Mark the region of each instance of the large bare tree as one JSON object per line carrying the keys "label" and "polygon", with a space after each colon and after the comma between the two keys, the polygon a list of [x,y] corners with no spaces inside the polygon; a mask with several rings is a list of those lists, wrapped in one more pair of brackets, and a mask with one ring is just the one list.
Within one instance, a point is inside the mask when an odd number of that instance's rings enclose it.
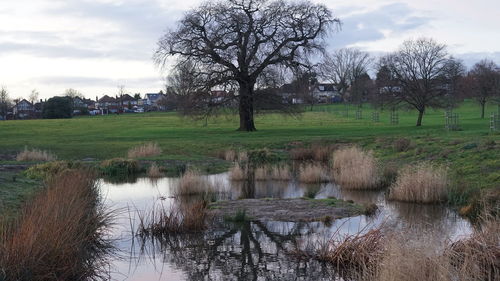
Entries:
{"label": "large bare tree", "polygon": [[400,88],[400,91],[393,92],[394,98],[415,108],[418,112],[417,126],[421,126],[424,113],[428,107],[444,107],[448,106],[449,95],[454,94],[454,88],[453,84],[456,80],[453,73],[457,68],[460,63],[449,56],[445,45],[439,44],[431,39],[425,38],[421,38],[416,40],[411,40],[405,41],[397,51],[384,58],[385,65]]}
{"label": "large bare tree", "polygon": [[356,80],[358,80],[368,72],[372,60],[369,55],[369,54],[353,48],[342,48],[326,55],[325,56],[323,61],[320,66],[322,78],[335,84],[343,99],[347,99],[346,94],[348,88],[352,86]]}
{"label": "large bare tree", "polygon": [[254,118],[255,86],[260,76],[270,67],[275,66],[290,67],[298,65],[310,54],[323,48],[323,39],[331,28],[339,23],[326,6],[307,1],[293,2],[282,0],[223,0],[206,2],[200,6],[187,12],[175,30],[169,31],[159,40],[155,60],[159,65],[167,66],[169,57],[176,56],[181,64],[188,61],[194,65],[197,74],[205,83],[205,92],[220,85],[235,85],[238,90],[237,96],[240,122],[239,131],[255,131]]}
{"label": "large bare tree", "polygon": [[485,108],[488,101],[496,96],[500,94],[500,68],[492,61],[484,59],[474,65],[472,69],[469,72],[466,81],[466,86],[470,96],[478,102],[481,107],[481,118],[485,118]]}

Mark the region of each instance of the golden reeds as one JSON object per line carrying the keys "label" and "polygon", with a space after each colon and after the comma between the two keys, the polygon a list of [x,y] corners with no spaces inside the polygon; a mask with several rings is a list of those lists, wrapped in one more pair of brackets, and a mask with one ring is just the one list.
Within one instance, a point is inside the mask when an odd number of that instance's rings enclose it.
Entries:
{"label": "golden reeds", "polygon": [[351,189],[374,189],[380,187],[380,176],[378,170],[378,164],[372,152],[366,152],[357,147],[351,147],[347,148],[344,148],[334,152],[333,157],[333,169],[334,179],[342,188]]}
{"label": "golden reeds", "polygon": [[436,203],[444,201],[447,199],[447,189],[448,185],[447,170],[445,168],[427,163],[419,163],[421,164],[412,165],[402,169],[399,173],[389,192],[389,199],[400,201],[422,203]]}
{"label": "golden reeds", "polygon": [[30,150],[26,146],[25,149],[17,154],[16,159],[18,161],[53,161],[57,159],[57,157],[52,153],[34,148]]}
{"label": "golden reeds", "polygon": [[129,149],[128,153],[128,157],[131,158],[140,158],[156,156],[160,155],[162,151],[158,144],[159,143],[152,142],[148,142],[150,143],[145,143],[141,145]]}

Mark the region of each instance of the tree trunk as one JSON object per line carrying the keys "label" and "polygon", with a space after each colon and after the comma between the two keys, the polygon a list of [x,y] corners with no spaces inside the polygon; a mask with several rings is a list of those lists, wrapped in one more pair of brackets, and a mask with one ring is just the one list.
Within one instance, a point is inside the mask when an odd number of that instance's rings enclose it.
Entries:
{"label": "tree trunk", "polygon": [[254,123],[254,105],[253,88],[253,84],[247,83],[240,83],[239,102],[239,106],[240,126],[238,131],[245,131],[249,132],[252,131],[256,131]]}
{"label": "tree trunk", "polygon": [[481,119],[484,119],[485,115],[485,102],[482,102],[480,103],[481,107]]}
{"label": "tree trunk", "polygon": [[418,110],[419,112],[419,113],[416,126],[420,126],[422,125],[422,121],[424,113],[425,110],[423,108],[422,110]]}

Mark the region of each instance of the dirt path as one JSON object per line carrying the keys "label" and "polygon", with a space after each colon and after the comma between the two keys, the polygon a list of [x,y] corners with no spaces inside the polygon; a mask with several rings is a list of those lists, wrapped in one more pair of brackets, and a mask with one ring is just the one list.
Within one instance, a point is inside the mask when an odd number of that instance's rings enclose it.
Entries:
{"label": "dirt path", "polygon": [[241,210],[245,210],[246,215],[250,217],[250,219],[268,221],[266,220],[283,221],[312,221],[329,220],[359,215],[363,213],[364,209],[362,206],[337,199],[309,199],[298,198],[294,199],[248,199],[214,202],[209,207],[212,214],[219,216],[232,217]]}

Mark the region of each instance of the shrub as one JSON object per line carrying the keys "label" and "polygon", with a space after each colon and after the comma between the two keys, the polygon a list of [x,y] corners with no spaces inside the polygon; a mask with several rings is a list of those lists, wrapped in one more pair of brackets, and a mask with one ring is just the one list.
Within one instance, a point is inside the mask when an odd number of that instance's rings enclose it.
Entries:
{"label": "shrub", "polygon": [[380,182],[381,182],[378,170],[378,164],[371,151],[370,152],[366,152],[357,147],[351,147],[337,150],[332,157],[334,158],[333,165],[333,172],[335,181],[343,188],[350,189],[374,189],[380,187]]}
{"label": "shrub", "polygon": [[258,149],[247,152],[248,158],[248,162],[249,162],[255,165],[273,163],[278,161],[279,159],[278,155],[277,155],[266,148],[262,149]]}
{"label": "shrub", "polygon": [[412,144],[410,139],[404,138],[400,138],[396,140],[395,140],[393,144],[393,148],[398,152],[402,152],[406,151],[410,148]]}
{"label": "shrub", "polygon": [[314,164],[308,163],[310,164],[305,164],[300,167],[299,170],[299,181],[305,183],[316,183],[327,182],[330,180],[328,175],[323,166],[319,164]]}
{"label": "shrub", "polygon": [[105,256],[110,249],[110,244],[103,238],[105,229],[114,216],[100,204],[98,187],[93,176],[87,172],[77,171],[63,173],[49,181],[46,188],[22,209],[18,218],[9,223],[3,222],[0,226],[0,280],[97,280],[105,266]]}
{"label": "shrub", "polygon": [[158,144],[157,143],[149,142],[151,143],[146,143],[135,147],[128,150],[128,158],[138,158],[151,157],[160,155],[162,151]]}
{"label": "shrub", "polygon": [[27,169],[24,173],[28,178],[46,180],[58,175],[64,172],[74,169],[81,169],[83,166],[83,164],[79,162],[57,161],[53,161],[55,162],[51,162],[35,165]]}
{"label": "shrub", "polygon": [[137,161],[132,159],[116,158],[112,158],[114,159],[104,160],[99,166],[102,173],[109,176],[121,176],[132,175],[140,171],[139,165]]}
{"label": "shrub", "polygon": [[164,174],[161,170],[156,163],[154,163],[150,165],[147,171],[147,176],[151,178],[159,178],[164,176]]}
{"label": "shrub", "polygon": [[447,185],[448,187],[447,171],[445,168],[432,165],[428,163],[415,164],[402,169],[399,174],[395,182],[391,187],[389,191],[389,199],[393,200],[410,202],[425,203],[435,203],[445,201],[447,198]]}
{"label": "shrub", "polygon": [[247,179],[248,178],[247,171],[248,173],[247,168],[241,167],[241,165],[237,163],[230,169],[229,174],[229,178],[234,181],[242,181]]}
{"label": "shrub", "polygon": [[26,147],[25,146],[24,150],[17,154],[16,159],[18,161],[53,161],[57,159],[57,157],[53,154],[49,152],[32,148],[34,149],[30,150]]}

